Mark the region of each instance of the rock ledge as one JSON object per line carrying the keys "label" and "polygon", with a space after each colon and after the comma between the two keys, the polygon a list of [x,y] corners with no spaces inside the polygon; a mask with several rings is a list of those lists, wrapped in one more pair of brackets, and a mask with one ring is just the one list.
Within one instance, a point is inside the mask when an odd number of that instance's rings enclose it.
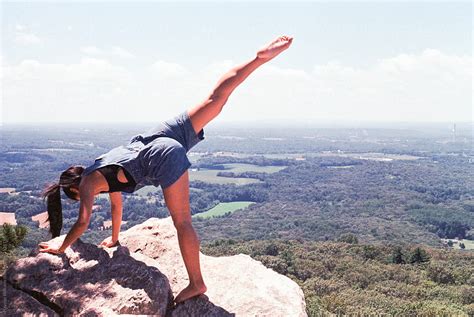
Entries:
{"label": "rock ledge", "polygon": [[[294,281],[267,268],[259,262],[244,254],[226,257],[212,257],[200,254],[202,271],[208,290],[205,294],[190,299],[173,307],[173,297],[188,284],[188,278],[180,252],[176,231],[170,217],[163,219],[152,218],[121,233],[121,246],[109,249],[103,249],[91,244],[78,241],[61,256],[35,252],[28,257],[20,259],[10,265],[5,275],[7,305],[6,316],[25,315],[69,315],[108,316],[122,314],[168,316],[306,316],[303,292]],[[61,243],[65,235],[52,240],[56,243]]]}

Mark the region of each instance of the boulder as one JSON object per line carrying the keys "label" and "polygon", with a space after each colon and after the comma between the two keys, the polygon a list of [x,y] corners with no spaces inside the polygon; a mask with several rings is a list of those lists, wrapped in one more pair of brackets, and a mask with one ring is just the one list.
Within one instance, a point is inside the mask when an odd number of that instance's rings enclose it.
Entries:
{"label": "boulder", "polygon": [[[298,284],[287,277],[277,273],[245,254],[223,257],[212,257],[200,253],[200,259],[202,275],[207,287],[207,292],[203,295],[178,305],[173,311],[173,316],[207,316],[206,314],[202,314],[203,307],[209,307],[208,301],[214,305],[213,309],[224,308],[227,312],[242,316],[306,316],[304,296],[302,291]],[[182,289],[188,285],[188,276],[180,252],[177,235],[171,217],[163,219],[152,218],[127,230],[120,237],[121,245],[127,246],[130,251],[140,253],[156,260],[159,270],[169,278],[174,297]],[[209,316],[226,316],[217,314],[211,314]]]}
{"label": "boulder", "polygon": [[[172,221],[169,217],[164,219],[152,218],[121,233],[119,247],[103,249],[91,244],[78,241],[62,255],[56,255],[34,252],[28,257],[20,259],[8,268],[5,277],[12,291],[7,297],[11,300],[30,300],[45,306],[41,309],[61,315],[99,315],[108,316],[120,314],[137,314],[163,316],[306,316],[303,292],[294,281],[266,267],[259,262],[244,254],[225,257],[212,257],[199,253],[203,277],[207,287],[206,293],[173,306],[173,298],[182,289],[188,285],[188,278],[179,247],[177,235]],[[65,237],[61,236],[51,241],[60,244]]]}
{"label": "boulder", "polygon": [[[82,315],[83,313],[106,316],[112,312],[116,314],[152,314],[158,316],[165,316],[172,297],[168,279],[151,263],[151,259],[147,258],[148,264],[144,262],[145,258],[139,254],[131,255],[125,247],[118,247],[106,250],[91,244],[82,242],[78,240],[72,247],[67,249],[64,255],[55,255],[36,252],[29,257],[20,259],[9,267],[5,275],[8,283],[25,294],[29,294],[60,315]],[[52,242],[59,244],[64,237],[55,238]]]}

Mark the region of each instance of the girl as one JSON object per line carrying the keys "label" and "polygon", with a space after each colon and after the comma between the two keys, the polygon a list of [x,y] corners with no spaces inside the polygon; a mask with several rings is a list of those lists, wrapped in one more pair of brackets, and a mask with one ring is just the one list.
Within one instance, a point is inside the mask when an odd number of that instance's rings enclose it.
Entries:
{"label": "girl", "polygon": [[46,188],[42,196],[46,198],[51,233],[53,237],[59,237],[62,225],[62,214],[60,192],[60,187],[69,198],[80,201],[78,220],[74,224],[59,247],[47,242],[39,243],[40,251],[56,254],[64,253],[67,248],[78,239],[87,228],[90,220],[94,198],[98,193],[110,193],[112,220],[112,236],[104,240],[101,245],[112,248],[118,241],[122,215],[122,191],[131,193],[146,185],[161,186],[167,208],[168,208],[177,232],[180,249],[189,278],[189,285],[180,292],[175,299],[177,303],[206,292],[207,288],[201,275],[199,255],[199,240],[192,226],[189,199],[189,186],[188,169],[191,165],[185,153],[204,138],[204,126],[219,114],[233,90],[257,68],[275,57],[291,45],[293,38],[288,36],[280,36],[260,49],[252,60],[233,68],[220,79],[211,94],[201,103],[182,112],[178,115],[160,123],[157,127],[146,133],[134,136],[126,146],[119,146],[98,157],[93,164],[86,168],[79,166],[72,166],[61,174],[59,182]]}

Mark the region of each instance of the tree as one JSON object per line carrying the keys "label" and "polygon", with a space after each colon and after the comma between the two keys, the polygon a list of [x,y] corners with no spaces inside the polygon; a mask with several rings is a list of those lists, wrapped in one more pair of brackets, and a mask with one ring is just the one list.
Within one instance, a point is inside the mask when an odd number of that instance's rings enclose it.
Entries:
{"label": "tree", "polygon": [[409,263],[413,264],[418,263],[428,262],[430,258],[426,251],[420,248],[420,247],[416,247],[410,256],[409,261]]}
{"label": "tree", "polygon": [[407,263],[405,262],[401,247],[396,247],[392,252],[391,258],[391,262],[397,264],[403,264]]}
{"label": "tree", "polygon": [[380,253],[376,246],[368,245],[364,245],[362,250],[362,254],[364,258],[364,259],[368,260],[371,259],[375,259],[379,254]]}
{"label": "tree", "polygon": [[440,284],[454,284],[455,282],[455,278],[450,268],[448,268],[441,263],[433,263],[435,264],[430,264],[427,269],[427,277],[433,281]]}
{"label": "tree", "polygon": [[465,244],[461,242],[459,244],[460,249],[465,249]]}
{"label": "tree", "polygon": [[274,242],[272,242],[266,246],[263,252],[266,255],[277,256],[279,254],[278,247]]}
{"label": "tree", "polygon": [[351,234],[344,234],[340,236],[338,240],[339,242],[343,242],[351,244],[358,244],[358,239],[355,235]]}
{"label": "tree", "polygon": [[5,223],[2,228],[0,235],[0,253],[7,253],[13,250],[20,245],[25,237],[27,232],[27,228],[21,225],[15,226]]}

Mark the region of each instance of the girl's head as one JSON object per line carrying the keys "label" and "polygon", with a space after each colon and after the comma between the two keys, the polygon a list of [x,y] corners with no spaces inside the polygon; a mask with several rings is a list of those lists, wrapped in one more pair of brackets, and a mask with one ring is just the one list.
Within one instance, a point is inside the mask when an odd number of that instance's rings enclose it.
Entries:
{"label": "girl's head", "polygon": [[73,200],[79,200],[79,185],[81,181],[81,176],[85,168],[81,166],[70,166],[68,169],[61,173],[59,183],[53,183],[45,188],[42,194],[43,198],[47,200],[47,206],[48,218],[50,225],[50,231],[53,238],[59,236],[62,228],[62,209],[60,191],[61,187],[66,195]]}

